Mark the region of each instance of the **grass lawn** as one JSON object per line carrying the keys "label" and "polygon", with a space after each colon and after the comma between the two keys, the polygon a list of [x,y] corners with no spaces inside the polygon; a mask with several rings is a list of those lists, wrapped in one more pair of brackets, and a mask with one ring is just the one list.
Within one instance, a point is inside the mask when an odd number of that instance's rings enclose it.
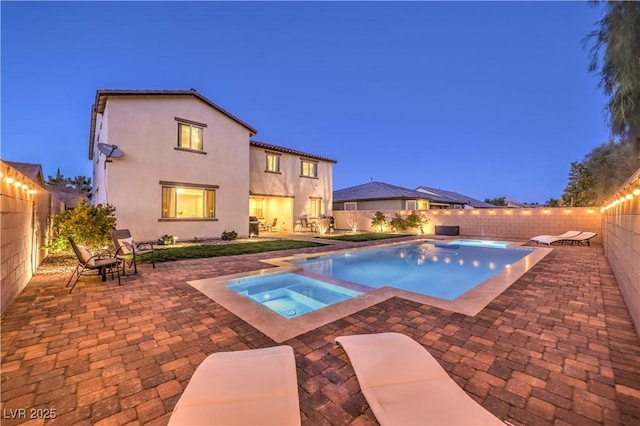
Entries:
{"label": "grass lawn", "polygon": [[343,241],[358,242],[371,241],[376,240],[394,238],[411,236],[409,234],[405,234],[375,233],[363,233],[361,234],[347,234],[332,236],[328,236],[316,237],[318,238],[339,240]]}
{"label": "grass lawn", "polygon": [[[279,250],[296,249],[320,246],[325,244],[313,242],[288,240],[271,240],[265,241],[218,245],[203,245],[180,247],[161,249],[155,251],[155,258],[156,262],[163,262],[184,259],[192,259],[235,255],[259,253]],[[151,263],[151,255],[143,255],[138,259],[143,263]]]}

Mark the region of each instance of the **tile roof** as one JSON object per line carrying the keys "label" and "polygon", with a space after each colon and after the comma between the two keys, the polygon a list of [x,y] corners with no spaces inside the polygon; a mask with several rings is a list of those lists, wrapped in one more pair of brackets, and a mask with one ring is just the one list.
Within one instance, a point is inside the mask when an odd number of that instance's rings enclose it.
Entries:
{"label": "tile roof", "polygon": [[427,194],[410,189],[381,182],[373,181],[368,183],[337,190],[333,192],[334,201],[347,201],[356,200],[379,199],[411,198],[432,199]]}
{"label": "tile roof", "polygon": [[250,140],[250,146],[289,154],[299,156],[335,163],[338,161],[336,160],[314,154],[307,153],[288,148],[267,143],[260,141]]}
{"label": "tile roof", "polygon": [[4,162],[8,164],[27,177],[41,186],[44,187],[44,178],[42,168],[40,164],[27,163],[6,161]]}
{"label": "tile roof", "polygon": [[462,203],[470,206],[476,208],[495,208],[495,206],[491,204],[482,201],[456,192],[422,186],[419,186],[415,191],[423,192],[432,196],[441,198],[443,200],[451,200],[448,202],[458,203]]}

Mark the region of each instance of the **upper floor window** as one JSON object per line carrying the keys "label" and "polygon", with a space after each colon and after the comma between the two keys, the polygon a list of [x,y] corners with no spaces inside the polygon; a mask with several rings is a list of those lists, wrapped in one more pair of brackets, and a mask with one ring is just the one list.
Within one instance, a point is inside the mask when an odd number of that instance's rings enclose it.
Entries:
{"label": "upper floor window", "polygon": [[318,176],[318,163],[305,160],[301,160],[301,176],[310,177],[314,177],[314,178]]}
{"label": "upper floor window", "polygon": [[266,171],[279,173],[280,171],[280,155],[270,153],[266,153]]}
{"label": "upper floor window", "polygon": [[410,210],[415,211],[416,209],[416,200],[406,200],[406,210]]}
{"label": "upper floor window", "polygon": [[203,151],[203,128],[192,124],[178,123],[178,147],[189,149]]}
{"label": "upper floor window", "polygon": [[162,185],[162,218],[183,218],[187,219],[200,218],[215,218],[215,190],[211,188],[203,188],[183,186],[168,186]]}

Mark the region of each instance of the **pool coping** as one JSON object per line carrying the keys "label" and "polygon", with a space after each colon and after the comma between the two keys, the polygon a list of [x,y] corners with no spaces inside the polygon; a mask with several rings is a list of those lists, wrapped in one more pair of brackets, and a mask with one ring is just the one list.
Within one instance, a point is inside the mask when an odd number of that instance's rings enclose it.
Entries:
{"label": "pool coping", "polygon": [[[292,265],[290,261],[343,253],[361,251],[428,241],[445,242],[428,238],[419,238],[414,240],[379,244],[371,246],[334,250],[312,253],[301,253],[287,256],[260,260],[272,267],[255,271],[189,281],[188,284],[253,326],[278,343],[280,343],[336,320],[350,315],[393,297],[397,297],[467,315],[474,316],[478,313],[526,272],[553,250],[553,248],[526,246],[532,252],[510,266],[455,299],[450,301],[390,287],[383,287],[309,313],[293,318],[288,319],[225,287],[230,281],[253,276],[301,271],[303,267]],[[508,248],[520,248],[527,242],[509,242]]]}

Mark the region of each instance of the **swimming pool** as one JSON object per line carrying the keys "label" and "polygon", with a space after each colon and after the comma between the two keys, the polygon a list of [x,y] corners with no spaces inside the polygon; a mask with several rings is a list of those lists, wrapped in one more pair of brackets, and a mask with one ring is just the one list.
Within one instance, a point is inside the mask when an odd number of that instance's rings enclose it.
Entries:
{"label": "swimming pool", "polygon": [[296,273],[278,273],[264,276],[255,276],[232,281],[226,285],[227,288],[268,308],[286,318],[293,318],[362,294],[362,292],[357,291],[309,277]]}
{"label": "swimming pool", "polygon": [[[521,247],[511,242],[509,249],[515,249],[528,254],[513,263],[500,263],[494,255],[479,256],[468,256],[464,254],[464,245],[456,244],[448,245],[446,241],[421,239],[410,242],[397,242],[378,244],[373,247],[327,251],[320,253],[302,253],[281,257],[263,259],[268,268],[253,271],[186,281],[189,285],[278,343],[284,342],[294,337],[350,315],[394,297],[470,316],[476,315],[554,249],[546,247]],[[422,263],[421,269],[432,270],[434,265],[442,264],[464,269],[464,264],[478,273],[483,268],[489,269],[494,275],[452,300],[390,286],[379,288],[305,271],[303,266],[292,263],[304,261],[315,261],[332,259],[331,265],[320,268],[336,269],[341,257],[352,258],[369,252],[388,249],[402,249],[394,255],[406,263]],[[352,297],[347,291],[347,299],[320,308],[321,304],[307,303],[308,308],[320,307],[304,314],[298,314],[292,317],[280,314],[266,306],[257,306],[260,301],[258,284],[262,279],[283,280],[293,275],[304,276],[323,283],[321,287],[332,290],[344,291],[326,285],[329,284],[363,293]],[[297,295],[297,291],[293,290],[283,299],[310,301]],[[498,252],[506,249],[470,246],[465,248]],[[236,290],[247,293],[243,295],[228,288],[228,284],[236,284]],[[275,293],[270,289],[262,296],[271,295],[267,300],[273,300]],[[432,279],[425,277],[422,281],[431,283],[424,287],[433,287]],[[365,269],[355,263],[353,269]],[[249,290],[249,284],[256,284],[255,289]],[[308,292],[302,295],[307,297],[312,293]],[[401,276],[406,274],[400,269]]]}
{"label": "swimming pool", "polygon": [[387,286],[447,300],[453,300],[533,252],[533,249],[488,247],[470,244],[452,244],[427,241],[411,244],[311,258],[302,259],[291,261],[296,265],[302,266],[305,271],[375,288],[379,288]]}

